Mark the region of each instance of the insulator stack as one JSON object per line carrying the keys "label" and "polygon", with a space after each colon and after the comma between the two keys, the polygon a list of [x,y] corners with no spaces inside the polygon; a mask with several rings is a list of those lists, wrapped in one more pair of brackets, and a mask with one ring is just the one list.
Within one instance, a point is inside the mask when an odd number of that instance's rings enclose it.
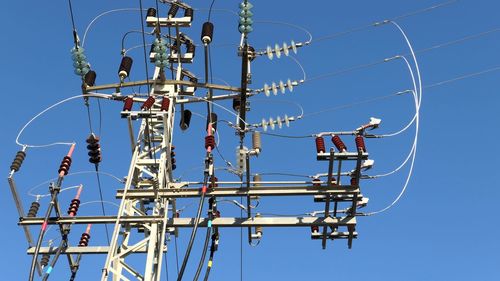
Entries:
{"label": "insulator stack", "polygon": [[172,3],[168,12],[168,17],[171,18],[175,17],[179,9],[179,6],[177,4],[173,3]]}
{"label": "insulator stack", "polygon": [[316,187],[320,187],[321,185],[321,180],[318,178],[314,178],[312,181],[313,186]]}
{"label": "insulator stack", "polygon": [[205,137],[205,147],[208,151],[208,149],[213,150],[216,146],[215,137],[213,135],[209,135]]}
{"label": "insulator stack", "polygon": [[64,173],[62,174],[67,175],[71,166],[72,160],[70,156],[65,156],[62,161],[60,167],[58,171],[59,174]]}
{"label": "insulator stack", "polygon": [[155,98],[152,96],[150,96],[143,104],[141,107],[142,110],[150,110],[152,106],[153,106],[155,102]]}
{"label": "insulator stack", "polygon": [[20,167],[21,167],[24,160],[26,156],[26,153],[23,151],[18,151],[10,167],[10,169],[15,171],[15,172],[19,171]]}
{"label": "insulator stack", "polygon": [[210,44],[212,41],[214,29],[214,25],[210,22],[205,22],[202,27],[201,41],[206,45]]}
{"label": "insulator stack", "polygon": [[207,120],[206,127],[208,132],[209,123],[210,125],[211,123],[212,127],[214,133],[217,129],[217,125],[218,117],[216,113],[211,112],[209,116],[208,115]]}
{"label": "insulator stack", "polygon": [[86,233],[82,233],[78,246],[79,247],[87,247],[89,243],[90,237],[91,237],[90,234]]}
{"label": "insulator stack", "polygon": [[28,212],[27,217],[36,217],[39,209],[40,207],[40,203],[35,201],[33,202],[32,202]]}
{"label": "insulator stack", "polygon": [[191,17],[191,20],[195,19],[194,18],[194,10],[191,8],[187,8],[186,10],[185,8],[184,17]]}
{"label": "insulator stack", "polygon": [[71,51],[74,69],[74,73],[79,76],[83,76],[87,74],[90,70],[90,68],[89,64],[86,60],[86,57],[84,53],[84,49],[80,47],[75,47],[71,49]]}
{"label": "insulator stack", "polygon": [[293,54],[297,54],[297,48],[298,46],[302,46],[301,43],[297,44],[292,40],[290,44],[290,46],[285,42],[284,42],[282,47],[279,46],[279,44],[275,44],[275,46],[273,49],[271,46],[267,46],[266,52],[265,52],[271,61],[274,57],[275,54],[278,59],[281,57],[281,52],[283,52],[287,57],[289,54],[290,49],[295,53]]}
{"label": "insulator stack", "polygon": [[175,158],[176,154],[174,150],[175,150],[175,146],[172,145],[171,148],[171,152],[170,156],[171,158],[172,170],[175,170],[176,168],[176,160]]}
{"label": "insulator stack", "polygon": [[299,85],[297,81],[293,81],[289,78],[286,82],[286,83],[282,81],[279,81],[279,83],[273,82],[269,86],[266,82],[266,85],[265,83],[262,89],[267,97],[269,97],[271,92],[276,96],[278,94],[278,90],[283,94],[285,93],[288,88],[289,92],[293,92],[294,86],[295,86]]}
{"label": "insulator stack", "polygon": [[147,11],[147,17],[156,17],[157,13],[156,9],[154,8],[149,8]]}
{"label": "insulator stack", "polygon": [[272,117],[267,121],[266,119],[262,119],[261,126],[262,126],[264,131],[267,131],[268,127],[270,127],[272,131],[273,130],[275,129],[275,125],[278,125],[278,128],[282,129],[283,123],[288,127],[289,127],[291,121],[296,120],[292,117],[288,117],[286,114],[283,118],[279,116],[278,116],[275,121]]}
{"label": "insulator stack", "polygon": [[91,87],[95,85],[96,77],[97,76],[95,71],[91,70],[87,72],[84,77],[84,81],[85,85]]}
{"label": "insulator stack", "polygon": [[[209,184],[208,187],[210,188],[214,188],[218,187],[218,178],[212,175],[210,178]],[[215,184],[212,184],[213,183]]]}
{"label": "insulator stack", "polygon": [[88,155],[90,157],[89,160],[90,163],[97,164],[101,162],[102,160],[101,150],[99,142],[101,140],[96,135],[92,133],[87,139],[86,142],[88,143],[87,148],[89,150]]}
{"label": "insulator stack", "polygon": [[[163,68],[171,66],[168,60],[167,45],[166,39],[158,38],[154,40],[153,45],[153,50],[155,53],[155,65],[158,67]],[[171,47],[174,48],[174,46]]]}
{"label": "insulator stack", "polygon": [[261,136],[260,132],[256,131],[254,131],[252,135],[252,141],[253,149],[256,151],[260,152],[262,149]]}
{"label": "insulator stack", "polygon": [[325,153],[326,151],[324,138],[322,137],[316,137],[316,139],[315,140],[317,153]]}
{"label": "insulator stack", "polygon": [[314,233],[318,233],[319,231],[319,226],[315,225],[311,226],[311,232]]}
{"label": "insulator stack", "polygon": [[41,260],[40,259],[40,264],[43,268],[44,267],[48,266],[50,259],[50,255],[48,254],[43,254]]}
{"label": "insulator stack", "polygon": [[69,207],[67,212],[70,217],[76,216],[77,213],[80,205],[80,200],[76,198],[74,199],[72,199],[72,200]]}
{"label": "insulator stack", "polygon": [[161,104],[161,111],[168,111],[170,106],[170,99],[166,97],[164,97]]}
{"label": "insulator stack", "polygon": [[[261,226],[256,226],[255,229],[255,233],[259,235],[259,233],[261,237],[263,233],[263,227]],[[254,216],[257,218],[261,217],[260,213],[258,213]]]}
{"label": "insulator stack", "polygon": [[366,148],[363,136],[359,135],[358,134],[355,138],[356,147],[363,152],[365,152],[367,151]]}
{"label": "insulator stack", "polygon": [[332,137],[332,141],[335,146],[338,150],[340,152],[345,152],[347,148],[346,147],[344,143],[340,138],[339,136],[335,135]]}
{"label": "insulator stack", "polygon": [[121,111],[131,111],[133,106],[134,101],[133,98],[129,97],[125,99],[124,102],[123,110]]}
{"label": "insulator stack", "polygon": [[250,10],[254,7],[251,3],[247,2],[241,2],[240,5],[240,11],[239,16],[240,16],[238,29],[240,33],[245,34],[247,34],[253,31],[253,26],[252,28],[253,23],[252,16],[253,18],[253,14]]}
{"label": "insulator stack", "polygon": [[133,63],[133,59],[131,57],[125,56],[123,56],[121,61],[119,69],[118,74],[121,80],[123,80],[129,76],[130,74],[131,68]]}
{"label": "insulator stack", "polygon": [[180,122],[180,126],[181,130],[186,130],[189,128],[192,115],[192,112],[189,110],[185,110],[180,114],[182,114]]}

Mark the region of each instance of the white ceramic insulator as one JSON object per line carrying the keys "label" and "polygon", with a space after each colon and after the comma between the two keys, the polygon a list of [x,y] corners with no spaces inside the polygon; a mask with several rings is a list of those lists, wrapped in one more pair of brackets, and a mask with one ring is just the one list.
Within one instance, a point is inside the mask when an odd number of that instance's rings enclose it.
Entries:
{"label": "white ceramic insulator", "polygon": [[267,46],[267,55],[270,60],[272,60],[274,55],[273,56],[273,51],[271,47],[269,46]]}
{"label": "white ceramic insulator", "polygon": [[260,132],[256,131],[254,131],[252,135],[252,141],[253,149],[260,152],[262,147],[261,142],[261,136]]}
{"label": "white ceramic insulator", "polygon": [[283,51],[285,55],[285,56],[289,56],[289,51],[288,46],[286,42],[283,42]]}
{"label": "white ceramic insulator", "polygon": [[282,127],[282,121],[280,116],[278,116],[277,119],[277,123],[279,128],[281,129]]}
{"label": "white ceramic insulator", "polygon": [[267,131],[268,125],[267,126],[267,122],[263,117],[262,122],[262,127],[264,131]]}
{"label": "white ceramic insulator", "polygon": [[237,166],[240,171],[245,171],[246,169],[246,153],[248,152],[248,148],[244,147],[241,150],[239,146],[237,146],[236,151],[236,158]]}
{"label": "white ceramic insulator", "polygon": [[275,124],[274,121],[272,117],[270,117],[269,120],[269,125],[271,129],[272,130],[276,129],[275,128]]}
{"label": "white ceramic insulator", "polygon": [[281,56],[281,51],[280,47],[276,42],[275,47],[276,58],[277,56],[278,60]]}
{"label": "white ceramic insulator", "polygon": [[280,80],[279,85],[280,90],[282,94],[284,94],[286,89],[285,88],[285,83],[284,85],[283,81]]}
{"label": "white ceramic insulator", "polygon": [[284,120],[287,127],[291,126],[290,125],[290,120],[288,116],[286,115],[285,114]]}
{"label": "white ceramic insulator", "polygon": [[291,92],[293,92],[294,87],[291,80],[289,78],[287,81],[288,90]]}
{"label": "white ceramic insulator", "polygon": [[264,85],[263,89],[266,96],[269,97],[270,95],[270,91],[269,86],[268,84],[264,84]]}
{"label": "white ceramic insulator", "polygon": [[292,40],[291,42],[291,46],[294,53],[297,54],[297,47],[296,43]]}
{"label": "white ceramic insulator", "polygon": [[276,95],[277,95],[278,89],[277,91],[277,86],[275,82],[273,82],[271,87],[272,87],[273,94]]}

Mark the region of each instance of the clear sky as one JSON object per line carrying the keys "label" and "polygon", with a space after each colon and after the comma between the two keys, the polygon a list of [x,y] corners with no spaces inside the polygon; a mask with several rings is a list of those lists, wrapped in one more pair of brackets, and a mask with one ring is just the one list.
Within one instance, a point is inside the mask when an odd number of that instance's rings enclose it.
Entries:
{"label": "clear sky", "polygon": [[[273,59],[259,58],[252,64],[253,80],[250,88],[261,88],[265,83],[304,79],[300,63],[306,74],[305,83],[290,93],[267,98],[263,95],[252,98],[248,121],[254,123],[276,116],[298,116],[304,110],[304,119],[272,133],[290,136],[304,136],[326,131],[353,130],[373,117],[382,118],[381,126],[375,133],[386,134],[398,131],[412,119],[415,108],[410,94],[392,95],[413,88],[406,66],[400,59],[379,63],[385,59],[410,53],[403,37],[393,25],[367,26],[372,23],[394,18],[406,32],[416,51],[424,86],[420,117],[420,132],[414,171],[406,192],[399,203],[385,213],[357,219],[359,236],[350,251],[344,241],[333,241],[322,251],[320,242],[310,240],[310,229],[264,229],[264,238],[256,248],[243,243],[243,280],[309,280],[326,279],[375,280],[495,280],[500,273],[500,231],[496,217],[499,179],[495,176],[500,102],[497,84],[500,67],[498,48],[500,41],[499,2],[492,0],[459,0],[439,8],[413,15],[409,14],[443,2],[437,0],[321,1],[258,1],[254,0],[254,32],[250,34],[250,44],[259,50],[285,42],[306,42],[312,33],[312,43],[290,58]],[[0,52],[3,107],[1,169],[7,177],[12,159],[19,148],[15,142],[17,133],[33,116],[56,102],[81,93],[79,77],[73,74],[70,52],[72,45],[71,22],[66,1],[3,1],[0,5]],[[57,107],[33,122],[21,137],[22,143],[43,144],[59,141],[77,141],[77,148],[71,172],[91,171],[93,167],[87,160],[85,141],[89,133],[86,108],[80,98]],[[116,83],[122,37],[128,30],[141,30],[139,12],[135,10],[112,13],[97,20],[86,36],[85,47],[88,60],[96,71],[98,84]],[[327,165],[316,162],[313,138],[280,138],[265,135],[263,139],[263,152],[252,164],[253,171],[263,173],[289,173],[308,176],[327,172]],[[212,17],[215,33],[211,49],[214,83],[239,85],[240,60],[236,55],[239,38],[236,15],[239,1],[215,1]],[[131,153],[126,123],[120,116],[121,103],[103,101],[100,120],[97,103],[91,102],[92,125],[102,138],[103,161],[99,169],[122,178],[127,172]],[[2,247],[2,280],[27,280],[31,258],[25,252],[27,246],[22,229],[17,226],[18,216],[5,179],[0,199],[3,213]],[[16,178],[26,211],[34,198],[30,194],[47,194],[47,181],[57,176],[57,169],[68,146],[29,149],[25,163]],[[174,177],[195,181],[202,180],[204,120],[195,115],[190,129],[184,132],[176,128],[174,143],[177,148],[177,168]],[[414,125],[398,136],[365,141],[375,165],[368,175],[384,174],[397,168],[409,153],[416,132]],[[223,229],[210,280],[240,280],[240,231]],[[362,193],[371,199],[365,212],[377,211],[390,204],[400,193],[409,171],[408,165],[390,176],[361,182]],[[73,2],[77,30],[82,40],[87,24],[98,14],[113,9],[138,8],[139,1],[78,1]],[[289,215],[302,214],[325,207],[309,198],[262,199],[258,209],[260,213]],[[82,199],[81,215],[100,215],[99,194],[94,174],[84,173],[66,178],[64,188],[84,183]],[[105,256],[85,256],[77,280],[99,280]],[[220,123],[220,153],[234,164],[237,141],[233,130]],[[199,44],[201,25],[207,18],[210,1],[188,1],[197,10],[193,27],[184,31]],[[134,59],[131,80],[145,79],[142,48],[136,48],[127,53]],[[116,203],[115,190],[124,186],[111,177],[102,176],[103,199]],[[184,280],[191,280],[199,259],[204,233],[200,230]],[[170,281],[176,278],[175,241],[168,241],[167,269]],[[67,280],[69,276],[66,259],[61,258],[50,280]],[[203,51],[198,47],[195,63],[187,68],[203,78]],[[178,257],[182,261],[190,230],[181,230],[177,243]],[[94,226],[90,245],[99,245],[105,242],[104,226]],[[231,204],[219,203],[223,216],[239,216],[240,210]],[[142,43],[140,34],[134,32],[124,41],[127,49]],[[184,200],[178,204],[186,207],[183,216],[194,216],[196,201]],[[61,207],[66,211],[75,189],[60,194]],[[77,243],[85,226],[74,226],[70,236],[71,243]],[[264,175],[269,180],[304,180],[308,178]],[[235,176],[220,169],[217,175],[220,180],[236,180]],[[219,119],[235,121],[234,115],[219,111]],[[205,106],[189,106],[193,112],[205,115]],[[115,214],[118,208],[107,202],[106,214]],[[56,231],[50,230],[46,236],[58,243]],[[48,199],[43,197],[40,213],[46,210]],[[224,161],[217,155],[216,167],[224,167]],[[154,6],[154,1],[144,0],[144,8]],[[353,138],[346,137],[347,146],[353,147]]]}

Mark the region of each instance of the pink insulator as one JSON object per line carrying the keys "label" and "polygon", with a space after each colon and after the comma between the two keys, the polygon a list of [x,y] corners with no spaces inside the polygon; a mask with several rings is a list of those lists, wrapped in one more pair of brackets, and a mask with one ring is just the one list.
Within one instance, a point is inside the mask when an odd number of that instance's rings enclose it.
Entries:
{"label": "pink insulator", "polygon": [[170,99],[166,97],[164,97],[161,104],[161,111],[168,111],[169,109],[170,103]]}
{"label": "pink insulator", "polygon": [[155,98],[152,96],[150,96],[143,104],[140,109],[147,110],[151,109],[151,108],[155,102]]}
{"label": "pink insulator", "polygon": [[322,153],[326,152],[325,146],[325,142],[323,138],[324,137],[316,137],[315,141],[316,145],[317,153]]}
{"label": "pink insulator", "polygon": [[357,135],[355,139],[356,147],[363,152],[365,152],[367,151],[366,148],[363,136],[359,135]]}
{"label": "pink insulator", "polygon": [[332,141],[335,146],[338,150],[339,152],[343,152],[347,149],[344,143],[340,138],[339,136],[335,135],[332,137]]}
{"label": "pink insulator", "polygon": [[132,109],[133,103],[133,101],[134,103],[133,98],[126,98],[124,101],[123,111],[131,111]]}

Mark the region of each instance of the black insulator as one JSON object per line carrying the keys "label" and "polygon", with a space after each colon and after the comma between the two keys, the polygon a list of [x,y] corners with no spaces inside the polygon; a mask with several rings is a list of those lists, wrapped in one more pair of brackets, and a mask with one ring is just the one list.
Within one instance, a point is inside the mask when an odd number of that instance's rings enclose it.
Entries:
{"label": "black insulator", "polygon": [[175,156],[176,154],[174,150],[175,150],[175,146],[171,146],[171,151],[170,156],[171,160],[172,170],[175,170],[176,168],[176,163],[175,165],[176,161]]}
{"label": "black insulator", "polygon": [[181,130],[186,130],[189,128],[192,114],[190,110],[184,110],[182,113],[180,124],[180,126]]}
{"label": "black insulator", "polygon": [[166,97],[164,97],[161,104],[161,111],[168,111],[169,109],[170,103],[170,99]]}
{"label": "black insulator", "polygon": [[185,8],[184,17],[191,17],[191,20],[195,19],[194,18],[194,10],[191,8],[187,8],[186,10]]}
{"label": "black insulator", "polygon": [[311,230],[314,234],[315,233],[319,232],[319,226],[315,225],[311,226]]}
{"label": "black insulator", "polygon": [[80,200],[75,198],[71,202],[67,212],[69,216],[75,216],[77,214],[80,204]]}
{"label": "black insulator", "polygon": [[123,111],[131,111],[133,106],[133,98],[126,98],[124,101]]}
{"label": "black insulator", "polygon": [[67,175],[71,165],[72,161],[71,157],[67,156],[65,156],[62,161],[60,167],[58,171],[58,173],[64,172],[64,175]]}
{"label": "black insulator", "polygon": [[208,44],[212,42],[214,27],[214,25],[210,22],[205,22],[202,27],[201,41],[205,44]]}
{"label": "black insulator", "polygon": [[353,186],[357,186],[358,184],[358,180],[357,182],[356,178],[352,177],[350,181],[350,184]]}
{"label": "black insulator", "polygon": [[357,135],[355,139],[356,147],[363,152],[365,152],[367,151],[366,148],[363,136],[359,135]]}
{"label": "black insulator", "polygon": [[84,81],[86,85],[91,87],[95,85],[96,77],[96,72],[92,70],[90,70],[84,77]]}
{"label": "black insulator", "polygon": [[179,9],[179,6],[175,4],[171,4],[171,6],[168,12],[168,16],[171,17],[175,17]]}
{"label": "black insulator", "polygon": [[[219,186],[218,185],[216,182],[218,182],[218,178],[212,175],[210,179],[208,187],[210,188],[214,188]],[[215,184],[213,186],[212,183],[215,182]]]}
{"label": "black insulator", "polygon": [[241,104],[241,99],[239,98],[234,98],[232,104],[232,106],[235,111],[239,111]]}
{"label": "black insulator", "polygon": [[332,141],[333,143],[339,151],[340,152],[342,152],[346,150],[346,147],[344,143],[340,138],[340,137],[336,135],[332,137]]}
{"label": "black insulator", "polygon": [[147,11],[147,17],[156,17],[157,13],[156,9],[154,8],[149,8]]}
{"label": "black insulator", "polygon": [[26,153],[23,151],[18,151],[10,167],[10,169],[15,171],[15,172],[19,171],[20,168],[26,156]]}
{"label": "black insulator", "polygon": [[208,131],[208,126],[210,122],[212,125],[213,130],[216,131],[217,129],[217,120],[218,118],[216,113],[211,112],[209,116],[207,118],[206,128]]}
{"label": "black insulator", "polygon": [[192,53],[194,58],[195,54],[196,46],[192,43],[194,42],[188,41],[186,44],[186,49],[187,53]]}
{"label": "black insulator", "polygon": [[205,137],[205,148],[208,149],[210,148],[211,150],[215,148],[216,146],[215,138],[214,135],[209,135]]}
{"label": "black insulator", "polygon": [[87,148],[89,150],[88,155],[90,157],[89,160],[90,163],[97,164],[101,162],[102,161],[101,148],[100,150],[99,138],[93,134],[92,133],[86,141],[88,143]]}
{"label": "black insulator", "polygon": [[79,247],[87,247],[89,243],[90,237],[91,237],[90,234],[86,233],[82,233],[78,246]]}
{"label": "black insulator", "polygon": [[141,107],[141,109],[145,110],[149,110],[154,104],[155,102],[155,98],[152,96],[150,96],[143,104]]}
{"label": "black insulator", "polygon": [[325,142],[323,138],[324,137],[316,137],[315,141],[316,145],[317,153],[322,153],[326,152],[325,146]]}
{"label": "black insulator", "polygon": [[131,68],[133,63],[133,59],[131,57],[125,56],[124,56],[121,61],[118,74],[122,79],[128,77],[130,74]]}
{"label": "black insulator", "polygon": [[50,259],[50,255],[48,254],[43,254],[41,260],[40,259],[40,264],[43,268],[44,267],[48,266]]}
{"label": "black insulator", "polygon": [[28,212],[27,217],[36,217],[38,211],[40,206],[40,203],[35,201],[33,202],[32,202]]}

